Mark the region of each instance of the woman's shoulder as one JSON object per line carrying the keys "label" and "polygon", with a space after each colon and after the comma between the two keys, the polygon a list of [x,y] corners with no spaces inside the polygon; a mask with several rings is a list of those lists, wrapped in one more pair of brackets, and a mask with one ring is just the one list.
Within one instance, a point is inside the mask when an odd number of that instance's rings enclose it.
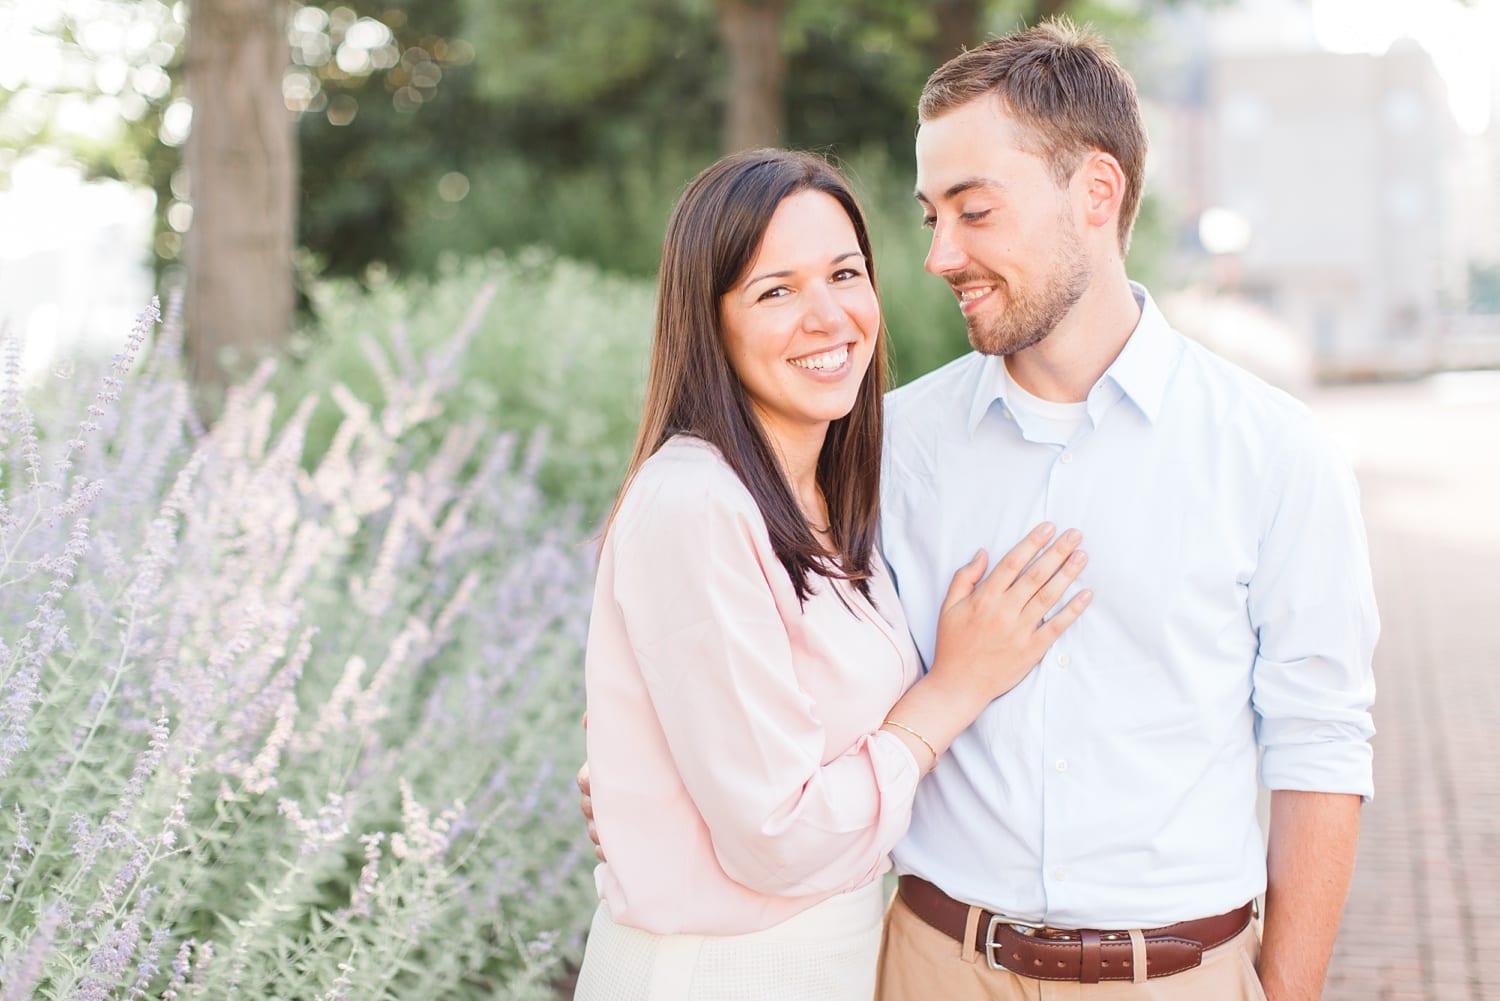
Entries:
{"label": "woman's shoulder", "polygon": [[706,491],[750,498],[749,492],[716,446],[701,438],[687,434],[677,434],[662,444],[641,466],[631,484],[632,488],[641,485],[659,492],[665,490],[680,490],[699,497]]}
{"label": "woman's shoulder", "polygon": [[685,529],[727,517],[750,516],[756,524],[762,520],[753,497],[733,469],[714,445],[696,436],[680,434],[670,439],[642,463],[627,487],[616,520],[626,525],[646,521],[675,520]]}

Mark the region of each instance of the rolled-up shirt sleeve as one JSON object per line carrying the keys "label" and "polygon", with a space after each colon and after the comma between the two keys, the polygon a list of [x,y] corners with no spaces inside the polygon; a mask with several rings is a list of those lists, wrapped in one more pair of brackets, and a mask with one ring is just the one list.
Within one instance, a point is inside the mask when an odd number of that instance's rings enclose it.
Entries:
{"label": "rolled-up shirt sleeve", "polygon": [[731,879],[764,895],[803,895],[841,891],[861,885],[882,871],[889,851],[906,829],[920,769],[910,751],[893,735],[875,728],[826,761],[826,735],[814,700],[799,681],[794,634],[783,617],[797,608],[774,590],[778,574],[783,591],[789,587],[752,500],[696,484],[667,481],[612,530],[615,600],[675,766],[710,835],[716,860]]}
{"label": "rolled-up shirt sleeve", "polygon": [[1258,563],[1249,585],[1248,609],[1258,637],[1252,696],[1262,754],[1261,780],[1268,789],[1358,794],[1367,799],[1373,794],[1372,748],[1374,683],[1372,657],[1379,626],[1357,484],[1347,463],[1326,437],[1309,427],[1270,484]]}

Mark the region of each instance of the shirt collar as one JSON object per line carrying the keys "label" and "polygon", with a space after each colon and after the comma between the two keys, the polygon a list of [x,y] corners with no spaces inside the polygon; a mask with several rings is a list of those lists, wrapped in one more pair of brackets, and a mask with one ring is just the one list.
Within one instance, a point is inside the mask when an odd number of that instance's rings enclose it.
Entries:
{"label": "shirt collar", "polygon": [[971,405],[968,422],[968,431],[972,435],[989,411],[993,403],[997,400],[1004,404],[1006,390],[1009,382],[1002,357],[995,355],[984,356],[977,387]]}
{"label": "shirt collar", "polygon": [[[1123,396],[1130,398],[1147,418],[1154,423],[1160,411],[1169,378],[1181,346],[1172,329],[1148,292],[1142,285],[1131,281],[1130,288],[1141,310],[1140,319],[1120,353],[1106,371],[1099,383],[1112,382]],[[997,400],[1004,404],[1009,381],[1002,356],[988,356],[984,360],[969,413],[968,430],[972,435]],[[1090,396],[1092,415],[1094,398],[1099,392],[1098,386]]]}
{"label": "shirt collar", "polygon": [[1154,423],[1160,411],[1170,377],[1181,349],[1180,341],[1146,289],[1138,283],[1131,282],[1130,287],[1142,312],[1137,325],[1116,359],[1105,372],[1104,378],[1111,381]]}

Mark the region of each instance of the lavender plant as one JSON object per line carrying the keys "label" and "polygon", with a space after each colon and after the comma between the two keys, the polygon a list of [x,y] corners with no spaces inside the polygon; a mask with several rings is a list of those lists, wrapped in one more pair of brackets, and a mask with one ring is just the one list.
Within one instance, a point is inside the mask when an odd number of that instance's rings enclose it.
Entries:
{"label": "lavender plant", "polygon": [[366,341],[382,389],[376,406],[337,382],[325,394],[341,415],[316,463],[302,463],[315,394],[297,400],[279,421],[269,365],[233,391],[212,428],[197,425],[179,366],[180,331],[171,319],[153,344],[154,308],[96,384],[79,374],[24,392],[16,340],[4,342],[0,419],[0,1000],[153,998],[546,998],[560,964],[576,952],[589,908],[588,851],[570,782],[582,753],[580,665],[593,556],[576,512],[546,503],[536,480],[545,456],[539,438],[497,431],[478,414],[452,421],[443,413],[494,286],[483,289],[459,332],[431,349],[400,352]]}
{"label": "lavender plant", "polygon": [[[372,367],[356,333],[376,338],[399,370],[412,367],[413,352],[440,352],[481,288],[493,285],[496,299],[464,355],[463,375],[444,396],[444,417],[425,428],[433,448],[438,444],[437,431],[447,422],[478,418],[499,429],[522,432],[545,427],[550,438],[537,479],[550,503],[577,506],[588,520],[601,519],[623,477],[642,403],[654,307],[654,280],[615,275],[540,251],[446,263],[436,278],[378,282],[369,290],[347,281],[321,282],[310,290],[318,321],[299,334],[298,359],[277,375],[278,394],[287,413],[304,394],[337,381],[346,381],[363,400],[382,401],[393,376]],[[320,455],[342,415],[327,398],[313,413],[308,434],[310,455]]]}

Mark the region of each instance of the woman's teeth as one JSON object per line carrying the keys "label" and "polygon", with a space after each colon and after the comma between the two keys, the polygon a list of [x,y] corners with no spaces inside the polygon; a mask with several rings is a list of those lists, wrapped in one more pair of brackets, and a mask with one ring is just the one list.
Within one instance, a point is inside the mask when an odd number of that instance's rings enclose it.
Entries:
{"label": "woman's teeth", "polygon": [[789,360],[790,364],[801,368],[820,371],[833,370],[842,367],[848,358],[848,347],[846,345],[821,354]]}

